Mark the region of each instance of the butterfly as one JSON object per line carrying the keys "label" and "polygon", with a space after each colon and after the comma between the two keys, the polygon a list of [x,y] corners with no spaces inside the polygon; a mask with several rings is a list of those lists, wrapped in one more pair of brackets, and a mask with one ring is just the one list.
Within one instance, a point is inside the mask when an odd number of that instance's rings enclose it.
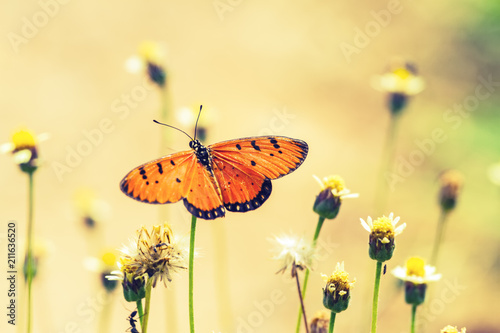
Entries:
{"label": "butterfly", "polygon": [[[130,171],[120,183],[120,188],[128,196],[143,203],[162,204],[178,202],[182,199],[187,210],[193,215],[199,218],[210,220],[225,216],[226,211],[237,212],[245,212],[257,209],[269,198],[272,190],[271,180],[279,178],[292,172],[302,164],[308,154],[308,145],[304,141],[281,136],[264,136],[243,138],[221,142],[206,146],[196,139],[196,127],[194,139],[180,129],[191,139],[189,146],[191,150],[175,153],[144,164]],[[175,128],[175,127],[154,121],[160,124]]]}

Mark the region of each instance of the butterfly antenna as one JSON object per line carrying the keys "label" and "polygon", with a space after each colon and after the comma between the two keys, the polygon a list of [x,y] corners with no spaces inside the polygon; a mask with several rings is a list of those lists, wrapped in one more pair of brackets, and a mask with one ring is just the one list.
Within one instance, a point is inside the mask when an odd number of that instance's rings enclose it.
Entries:
{"label": "butterfly antenna", "polygon": [[191,136],[182,130],[176,127],[166,124],[160,122],[156,120],[154,120],[152,121],[158,124],[166,126],[177,130],[183,133],[188,136],[191,140],[194,140]]}
{"label": "butterfly antenna", "polygon": [[200,108],[198,116],[196,121],[195,128],[195,133],[194,135],[196,140],[197,132],[197,127],[198,121],[200,117],[202,109],[202,105],[200,105]]}

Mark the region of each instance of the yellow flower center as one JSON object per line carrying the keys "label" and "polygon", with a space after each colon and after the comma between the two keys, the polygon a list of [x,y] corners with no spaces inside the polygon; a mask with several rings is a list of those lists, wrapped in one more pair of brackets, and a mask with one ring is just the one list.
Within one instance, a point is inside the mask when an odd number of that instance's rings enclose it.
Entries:
{"label": "yellow flower center", "polygon": [[34,147],[36,143],[34,135],[29,131],[27,130],[20,130],[16,132],[15,132],[12,137],[12,141],[14,145],[15,146],[14,151],[19,151],[25,149],[30,149]]}
{"label": "yellow flower center", "polygon": [[105,252],[102,256],[101,258],[105,265],[110,266],[114,266],[116,262],[117,258],[115,254],[112,252]]}
{"label": "yellow flower center", "polygon": [[159,65],[161,64],[165,56],[163,48],[157,43],[152,41],[144,41],[139,47],[139,53],[140,57],[144,59],[147,62]]}
{"label": "yellow flower center", "polygon": [[409,259],[406,261],[407,276],[414,276],[425,277],[425,261],[421,258],[417,257],[413,257]]}
{"label": "yellow flower center", "polygon": [[397,77],[402,80],[406,80],[413,76],[413,75],[411,72],[404,68],[398,68],[392,71],[392,73]]}
{"label": "yellow flower center", "polygon": [[350,289],[351,284],[349,281],[349,274],[346,272],[342,270],[337,270],[328,278],[327,283],[327,287],[330,292],[337,290],[342,291],[346,291]]}
{"label": "yellow flower center", "polygon": [[330,175],[332,176],[325,177],[323,180],[323,184],[322,189],[329,189],[333,191],[334,192],[338,193],[345,189],[345,183],[342,177],[341,177],[337,175]]}
{"label": "yellow flower center", "polygon": [[387,217],[384,216],[379,218],[373,222],[372,235],[373,235],[377,238],[382,239],[388,238],[386,239],[394,238],[395,233],[394,232],[394,227],[391,219]]}

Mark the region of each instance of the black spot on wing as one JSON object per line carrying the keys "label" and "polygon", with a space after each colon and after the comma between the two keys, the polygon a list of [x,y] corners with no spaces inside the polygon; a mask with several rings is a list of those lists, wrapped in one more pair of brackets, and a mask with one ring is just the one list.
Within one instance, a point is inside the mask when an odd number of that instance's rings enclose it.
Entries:
{"label": "black spot on wing", "polygon": [[[297,169],[303,162],[307,156],[308,152],[308,147],[307,143],[301,140],[295,139],[288,139],[292,142],[291,143],[296,147],[291,150],[287,147],[285,148],[282,147],[282,149],[288,149],[287,153],[293,152],[292,153],[298,160],[298,162],[296,162],[294,167],[290,168],[290,170],[285,174],[281,175],[276,178],[280,178],[287,174],[288,174]],[[277,151],[279,154],[283,154],[283,151],[281,149]]]}
{"label": "black spot on wing", "polygon": [[176,178],[176,182],[181,183],[181,180],[178,178]]}
{"label": "black spot on wing", "polygon": [[264,181],[260,190],[256,197],[246,202],[240,203],[229,203],[225,204],[226,210],[233,212],[245,212],[257,209],[268,199],[271,194],[272,190],[272,185],[271,180],[266,178]]}
{"label": "black spot on wing", "polygon": [[271,145],[272,144],[277,144],[278,141],[276,139],[272,138],[270,140]]}
{"label": "black spot on wing", "polygon": [[162,164],[159,162],[157,163],[158,171],[160,174],[163,174]]}
{"label": "black spot on wing", "polygon": [[256,162],[252,160],[251,163],[252,166],[256,166]]}
{"label": "black spot on wing", "polygon": [[240,144],[236,144],[236,148],[239,150],[241,150],[241,145]]}
{"label": "black spot on wing", "polygon": [[259,146],[257,145],[255,140],[252,140],[251,143],[252,147],[256,150],[259,151],[261,150]]}
{"label": "black spot on wing", "polygon": [[224,206],[221,206],[211,210],[203,210],[199,209],[190,203],[188,201],[185,197],[183,201],[186,208],[193,216],[207,220],[211,220],[225,216],[225,210]]}
{"label": "black spot on wing", "polygon": [[174,166],[176,165],[174,161],[172,160],[170,160],[171,165]]}

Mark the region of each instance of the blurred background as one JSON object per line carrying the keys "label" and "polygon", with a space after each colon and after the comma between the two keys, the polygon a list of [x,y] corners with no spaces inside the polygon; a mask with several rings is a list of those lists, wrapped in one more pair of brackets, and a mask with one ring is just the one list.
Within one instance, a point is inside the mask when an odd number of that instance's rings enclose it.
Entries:
{"label": "blurred background", "polygon": [[[367,332],[369,328],[375,264],[368,256],[368,234],[361,226],[358,218],[379,217],[375,205],[377,180],[391,117],[387,107],[387,93],[373,89],[374,76],[383,74],[396,55],[414,63],[426,87],[421,93],[411,97],[401,115],[394,140],[396,168],[417,155],[424,157],[408,169],[389,192],[384,214],[395,213],[408,227],[396,240],[396,250],[381,284],[379,332],[409,332],[410,308],[390,271],[414,254],[429,259],[440,212],[438,201],[440,172],[452,168],[464,175],[464,188],[448,220],[438,267],[444,278],[430,286],[435,306],[418,314],[426,324],[425,332],[437,332],[448,324],[465,327],[471,332],[500,332],[497,306],[500,295],[500,232],[499,223],[500,177],[492,166],[500,162],[499,121],[500,56],[499,29],[500,4],[496,1],[365,1],[361,2],[317,1],[312,2],[223,0],[186,2],[43,0],[36,2],[4,2],[0,17],[1,112],[0,143],[9,142],[13,131],[24,126],[37,134],[48,133],[51,138],[38,143],[41,166],[35,175],[35,236],[42,250],[34,286],[34,332],[99,332],[101,317],[109,319],[109,332],[122,332],[130,327],[127,317],[136,305],[123,300],[121,285],[109,294],[103,291],[99,270],[89,269],[89,257],[100,258],[107,251],[122,247],[141,225],[153,226],[165,215],[176,235],[189,237],[190,216],[182,203],[170,204],[162,214],[159,207],[132,201],[119,190],[119,182],[133,167],[167,154],[188,149],[189,139],[181,133],[152,123],[167,102],[169,123],[191,134],[194,127],[181,116],[183,108],[204,108],[201,118],[207,129],[207,143],[249,136],[273,134],[302,139],[309,144],[310,152],[304,164],[291,175],[273,182],[273,194],[263,207],[245,214],[230,213],[223,219],[198,222],[196,245],[200,255],[195,262],[195,316],[197,332],[294,332],[299,302],[293,279],[275,274],[280,264],[272,259],[270,238],[285,232],[312,238],[318,218],[311,208],[320,188],[311,175],[341,174],[350,190],[361,195],[344,201],[337,219],[326,221],[320,236],[320,258],[312,271],[305,303],[309,318],[323,308],[320,273],[331,274],[337,262],[344,261],[346,271],[357,280],[349,309],[336,317],[337,332]],[[149,332],[188,332],[188,273],[179,272],[167,289],[159,285],[153,292]],[[20,259],[26,230],[27,210],[27,179],[8,154],[1,155],[0,198],[1,241],[4,245],[7,221],[17,221]],[[165,49],[162,59],[166,72],[165,95],[142,72],[133,75],[125,68],[145,40],[158,42]],[[24,322],[20,309],[17,330],[1,319],[2,332],[23,332]],[[2,277],[0,284],[2,304],[6,304],[7,281]],[[432,138],[436,129],[441,133],[439,143]],[[22,274],[18,277],[18,290],[23,291]],[[6,271],[6,259],[1,259],[0,266]],[[226,289],[217,289],[222,280]]]}

